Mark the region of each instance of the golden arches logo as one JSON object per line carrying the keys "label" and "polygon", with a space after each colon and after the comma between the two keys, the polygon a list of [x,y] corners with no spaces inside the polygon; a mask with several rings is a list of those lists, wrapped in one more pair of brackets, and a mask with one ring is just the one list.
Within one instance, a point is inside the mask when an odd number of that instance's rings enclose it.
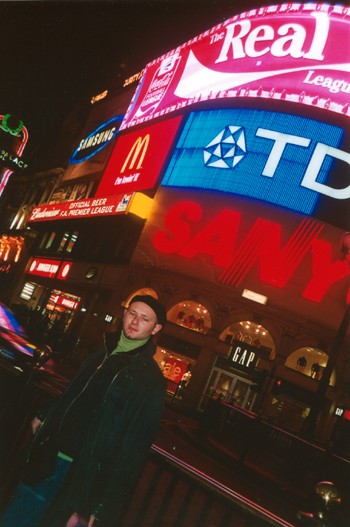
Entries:
{"label": "golden arches logo", "polygon": [[[139,136],[134,143],[129,152],[122,167],[120,172],[123,173],[127,168],[130,170],[134,169],[134,167],[138,170],[142,167],[142,164],[145,156],[148,149],[150,139],[150,135],[146,134],[143,138]],[[135,167],[136,161],[137,163],[136,167]]]}

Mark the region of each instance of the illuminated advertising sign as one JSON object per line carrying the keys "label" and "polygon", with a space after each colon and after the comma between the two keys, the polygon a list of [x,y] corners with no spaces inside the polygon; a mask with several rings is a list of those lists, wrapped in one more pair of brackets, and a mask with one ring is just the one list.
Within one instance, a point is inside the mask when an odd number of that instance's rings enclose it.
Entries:
{"label": "illuminated advertising sign", "polygon": [[42,258],[32,258],[31,262],[27,271],[27,274],[45,277],[50,278],[56,278],[62,280],[66,279],[72,266],[72,262],[57,260]]}
{"label": "illuminated advertising sign", "polygon": [[74,297],[69,295],[61,294],[60,294],[56,292],[52,293],[49,299],[48,305],[46,306],[47,308],[51,305],[54,305],[54,309],[57,305],[57,307],[61,307],[70,310],[77,310],[79,306],[80,301],[79,303],[78,297]]}
{"label": "illuminated advertising sign", "polygon": [[[133,257],[133,264],[152,266],[176,273],[180,268],[183,275],[212,282],[230,288],[240,297],[244,288],[269,297],[269,302],[286,306],[286,300],[300,316],[310,316],[313,305],[318,319],[324,318],[324,322],[338,324],[343,313],[347,288],[350,292],[350,270],[347,260],[342,257],[339,247],[342,231],[322,222],[297,213],[287,215],[279,208],[262,203],[258,207],[256,201],[243,199],[223,194],[197,191],[193,189],[169,189],[161,188],[151,215],[144,228]],[[322,308],[319,313],[318,307],[321,302]]]}
{"label": "illuminated advertising sign", "polygon": [[248,344],[240,341],[234,340],[232,345],[230,349],[229,360],[231,365],[238,369],[245,370],[253,370],[257,362],[258,357],[257,350],[254,346]]}
{"label": "illuminated advertising sign", "polygon": [[62,262],[59,260],[46,259],[38,258],[32,258],[27,274],[46,277],[51,278],[55,278]]}
{"label": "illuminated advertising sign", "polygon": [[[329,205],[344,210],[343,223],[349,221],[345,210],[349,211],[350,185],[350,177],[344,187],[329,184],[329,176],[339,166],[338,172],[343,175],[349,172],[350,154],[340,149],[344,135],[342,128],[317,121],[293,115],[273,112],[245,109],[227,109],[202,111],[190,113],[178,141],[162,182],[163,186],[200,188],[241,195],[271,203],[309,215],[317,215],[317,207],[320,202],[327,200]],[[330,216],[330,223],[335,219]]]}
{"label": "illuminated advertising sign", "polygon": [[341,44],[350,42],[350,15],[348,7],[314,3],[290,3],[281,5],[258,8],[236,16],[218,25],[172,51],[148,64],[120,129],[138,124],[198,102],[214,99],[243,97],[270,98],[316,106],[334,112],[350,115],[349,104],[350,83],[349,46]]}
{"label": "illuminated advertising sign", "polygon": [[62,280],[66,280],[67,277],[70,271],[73,264],[72,262],[62,262],[61,264],[56,278]]}
{"label": "illuminated advertising sign", "polygon": [[27,163],[20,159],[28,140],[28,132],[22,121],[11,117],[11,114],[7,114],[3,115],[0,115],[0,163],[7,168],[3,169],[0,169],[0,197],[4,189],[10,176],[14,170],[27,168]]}
{"label": "illuminated advertising sign", "polygon": [[95,195],[97,196],[106,196],[120,192],[133,192],[153,188],[158,179],[165,160],[172,144],[182,118],[181,116],[161,122],[149,127],[139,129],[138,131],[132,132],[119,137],[105,170],[103,177]]}
{"label": "illuminated advertising sign", "polygon": [[125,213],[132,195],[133,194],[117,194],[119,195],[109,196],[102,198],[92,198],[84,200],[72,201],[38,206],[33,209],[27,221],[28,223],[32,222],[60,220],[95,217],[100,216],[110,216]]}
{"label": "illuminated advertising sign", "polygon": [[188,200],[176,203],[168,211],[164,219],[164,228],[156,229],[152,237],[152,246],[160,253],[168,255],[173,254],[179,255],[184,262],[188,259],[196,261],[192,272],[199,273],[198,257],[211,261],[213,266],[219,268],[218,281],[234,287],[240,287],[258,261],[261,281],[279,288],[284,288],[305,259],[311,254],[312,258],[312,272],[302,292],[302,297],[315,302],[320,302],[335,283],[350,276],[350,271],[347,261],[338,259],[334,261],[332,255],[331,244],[322,239],[324,224],[308,218],[301,220],[282,247],[282,235],[283,227],[280,223],[258,216],[253,220],[243,239],[238,243],[239,231],[248,218],[239,208],[224,208],[205,222],[201,221],[205,211],[197,201]]}
{"label": "illuminated advertising sign", "polygon": [[111,140],[115,137],[119,129],[119,126],[123,118],[122,114],[114,117],[91,132],[88,136],[81,140],[78,147],[77,147],[69,161],[72,164],[77,164],[87,160],[95,155],[109,144]]}

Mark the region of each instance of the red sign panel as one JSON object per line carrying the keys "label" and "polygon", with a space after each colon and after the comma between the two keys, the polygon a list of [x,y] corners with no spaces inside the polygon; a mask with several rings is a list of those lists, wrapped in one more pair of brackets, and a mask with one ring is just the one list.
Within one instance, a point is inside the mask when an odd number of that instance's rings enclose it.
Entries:
{"label": "red sign panel", "polygon": [[316,106],[335,112],[350,115],[349,104],[350,74],[349,67],[349,48],[338,43],[350,42],[350,13],[347,7],[313,3],[288,3],[251,10],[227,20],[147,65],[143,76],[120,129],[135,125],[182,108],[197,102],[214,99],[244,97],[259,97],[276,99]]}
{"label": "red sign panel", "polygon": [[156,183],[163,165],[173,141],[181,121],[182,117],[180,116],[128,134],[124,135],[119,138],[108,163],[101,182],[96,192],[96,196],[105,196],[119,192],[133,192],[152,188]]}
{"label": "red sign panel", "polygon": [[57,278],[61,280],[66,280],[72,266],[72,262],[62,262],[58,273]]}
{"label": "red sign panel", "polygon": [[65,308],[71,310],[76,310],[79,306],[79,301],[77,301],[77,297],[74,297],[62,294],[57,294],[55,293],[51,295],[49,300],[49,304],[54,304],[55,308],[57,306]]}
{"label": "red sign panel", "polygon": [[64,219],[64,220],[76,218],[85,218],[99,216],[105,216],[121,214],[125,212],[131,198],[131,194],[118,194],[118,195],[99,198],[90,198],[85,200],[71,201],[39,206],[33,209],[28,219],[28,222],[49,221]]}
{"label": "red sign panel", "polygon": [[37,258],[33,258],[31,262],[30,266],[27,272],[27,274],[46,277],[51,278],[55,278],[59,270],[60,266],[62,262],[59,260],[47,259]]}

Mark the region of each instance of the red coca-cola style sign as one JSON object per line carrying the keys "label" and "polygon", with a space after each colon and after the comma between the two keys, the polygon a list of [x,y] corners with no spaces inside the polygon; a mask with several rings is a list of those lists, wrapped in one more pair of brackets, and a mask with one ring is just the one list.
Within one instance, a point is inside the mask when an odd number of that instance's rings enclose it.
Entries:
{"label": "red coca-cola style sign", "polygon": [[350,42],[350,11],[348,7],[313,3],[290,3],[256,9],[238,15],[207,31],[183,45],[147,65],[144,74],[120,128],[124,129],[177,110],[197,102],[213,99],[244,97],[279,99],[323,108],[333,112],[349,115],[350,72],[349,65],[349,48],[338,43]]}

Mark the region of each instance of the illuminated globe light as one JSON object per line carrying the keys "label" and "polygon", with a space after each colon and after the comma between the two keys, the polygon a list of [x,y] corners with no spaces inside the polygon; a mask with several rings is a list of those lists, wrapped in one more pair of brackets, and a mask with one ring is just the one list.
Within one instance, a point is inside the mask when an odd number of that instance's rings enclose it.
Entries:
{"label": "illuminated globe light", "polygon": [[205,166],[209,167],[226,168],[233,168],[243,159],[246,153],[246,144],[244,128],[240,126],[226,126],[203,150]]}

